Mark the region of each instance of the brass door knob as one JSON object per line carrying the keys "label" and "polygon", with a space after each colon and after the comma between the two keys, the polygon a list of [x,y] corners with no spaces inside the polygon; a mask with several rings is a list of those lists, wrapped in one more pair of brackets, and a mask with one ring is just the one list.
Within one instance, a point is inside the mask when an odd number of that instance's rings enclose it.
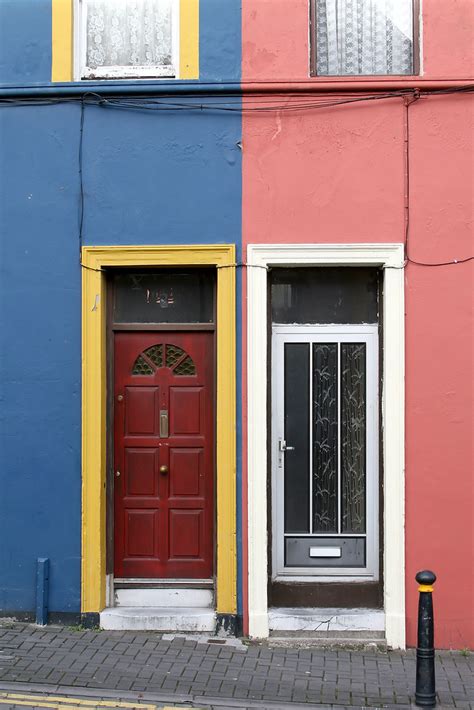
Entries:
{"label": "brass door knob", "polygon": [[160,466],[160,473],[163,474],[167,474],[168,472],[168,467],[167,465],[164,465]]}

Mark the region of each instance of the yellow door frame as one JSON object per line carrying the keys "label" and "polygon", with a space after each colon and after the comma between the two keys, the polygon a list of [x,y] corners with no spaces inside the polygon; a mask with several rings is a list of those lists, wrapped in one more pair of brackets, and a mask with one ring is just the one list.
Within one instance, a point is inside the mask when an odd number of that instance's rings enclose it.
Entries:
{"label": "yellow door frame", "polygon": [[217,271],[217,385],[216,408],[216,483],[217,529],[216,612],[223,614],[236,614],[236,445],[235,440],[236,418],[235,289],[235,245],[197,245],[193,246],[87,246],[82,249],[82,540],[81,609],[83,613],[97,613],[106,607],[106,308],[106,291],[105,270],[109,267],[215,266]]}

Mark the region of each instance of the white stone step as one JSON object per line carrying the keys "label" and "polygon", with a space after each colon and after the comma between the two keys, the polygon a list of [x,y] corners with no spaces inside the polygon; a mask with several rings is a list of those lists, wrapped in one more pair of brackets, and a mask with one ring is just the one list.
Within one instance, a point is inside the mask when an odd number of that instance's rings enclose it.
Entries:
{"label": "white stone step", "polygon": [[216,615],[213,610],[206,608],[184,607],[116,607],[107,608],[100,613],[100,627],[107,630],[151,630],[163,632],[214,632],[216,624]]}
{"label": "white stone step", "polygon": [[325,633],[330,634],[344,632],[370,632],[378,636],[385,632],[385,615],[383,610],[365,609],[319,608],[274,608],[269,609],[269,627],[271,632],[302,632]]}
{"label": "white stone step", "polygon": [[114,597],[115,607],[187,607],[204,608],[213,609],[213,589],[191,588],[124,588],[122,589],[115,589]]}

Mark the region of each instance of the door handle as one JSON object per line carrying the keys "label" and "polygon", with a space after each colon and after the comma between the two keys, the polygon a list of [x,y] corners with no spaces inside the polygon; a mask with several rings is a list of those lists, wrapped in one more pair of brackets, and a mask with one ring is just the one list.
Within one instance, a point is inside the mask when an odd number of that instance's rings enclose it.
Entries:
{"label": "door handle", "polygon": [[168,474],[168,470],[169,470],[167,465],[161,465],[159,471],[160,469],[160,473],[164,475]]}
{"label": "door handle", "polygon": [[278,468],[283,468],[283,453],[287,451],[292,451],[296,448],[292,446],[288,446],[285,439],[279,438],[278,443]]}

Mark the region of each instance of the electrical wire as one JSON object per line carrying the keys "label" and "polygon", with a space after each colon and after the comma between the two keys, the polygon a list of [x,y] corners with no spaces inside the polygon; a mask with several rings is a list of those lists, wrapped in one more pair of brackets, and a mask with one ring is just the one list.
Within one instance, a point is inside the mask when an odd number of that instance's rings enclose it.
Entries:
{"label": "electrical wire", "polygon": [[[208,111],[246,113],[259,113],[271,111],[295,111],[326,108],[348,104],[384,100],[415,95],[419,97],[438,96],[454,94],[474,93],[474,84],[469,84],[464,86],[438,90],[406,89],[395,90],[383,93],[369,94],[362,96],[355,96],[343,91],[344,97],[327,100],[327,94],[314,93],[303,97],[299,94],[285,93],[287,100],[284,104],[275,103],[276,99],[254,95],[236,99],[234,94],[222,94],[219,101],[201,101],[208,96],[216,97],[214,94],[202,95],[197,101],[195,95],[181,95],[193,101],[182,102],[172,101],[168,98],[152,98],[141,96],[105,97],[95,92],[87,92],[77,97],[66,96],[57,98],[46,99],[43,97],[36,99],[29,97],[24,99],[0,98],[0,106],[11,107],[45,106],[63,103],[93,105],[123,109],[146,110],[187,111]],[[299,103],[291,102],[297,95]],[[278,94],[279,101],[283,94]]]}
{"label": "electrical wire", "polygon": [[[202,102],[206,94],[200,96],[198,102],[193,94],[182,96],[193,101],[171,101],[167,98],[129,97],[110,97],[106,98],[95,92],[86,92],[79,97],[36,98],[0,98],[0,107],[16,107],[49,106],[65,103],[80,105],[79,150],[78,156],[79,188],[79,250],[82,251],[85,202],[83,174],[83,150],[85,111],[85,106],[96,106],[110,109],[144,111],[186,111],[238,113],[243,114],[277,112],[293,112],[323,109],[357,103],[403,98],[405,107],[406,135],[405,159],[406,163],[406,202],[404,206],[405,220],[405,234],[404,243],[405,257],[403,266],[389,268],[404,269],[408,263],[423,267],[441,267],[464,263],[474,260],[474,255],[459,259],[431,263],[412,259],[409,253],[410,221],[410,179],[409,156],[409,106],[423,97],[442,96],[457,94],[469,94],[474,92],[474,84],[469,84],[440,90],[403,89],[380,93],[353,96],[346,91],[340,91],[345,95],[337,99],[327,99],[327,94],[318,94],[315,86],[314,95],[307,95],[302,99],[300,94],[293,93],[277,94],[279,101],[283,95],[287,98],[284,104],[275,103],[276,98],[263,97],[258,95],[246,96],[244,100],[235,98],[235,94],[221,94],[218,101]],[[260,267],[242,262],[231,265],[226,265],[218,268],[237,268]],[[95,271],[102,271],[85,265],[81,263],[81,267]],[[298,96],[298,104],[293,100]],[[228,100],[231,95],[234,101]]]}
{"label": "electrical wire", "polygon": [[450,261],[438,262],[425,262],[416,260],[411,258],[409,253],[410,233],[410,208],[411,206],[410,197],[410,123],[409,119],[410,113],[409,109],[411,105],[420,99],[420,92],[412,94],[414,95],[410,98],[405,97],[404,103],[405,109],[405,191],[405,228],[404,251],[404,262],[403,266],[394,268],[405,268],[408,263],[419,266],[426,267],[440,267],[469,262],[474,259],[474,255],[460,259],[454,259]]}

